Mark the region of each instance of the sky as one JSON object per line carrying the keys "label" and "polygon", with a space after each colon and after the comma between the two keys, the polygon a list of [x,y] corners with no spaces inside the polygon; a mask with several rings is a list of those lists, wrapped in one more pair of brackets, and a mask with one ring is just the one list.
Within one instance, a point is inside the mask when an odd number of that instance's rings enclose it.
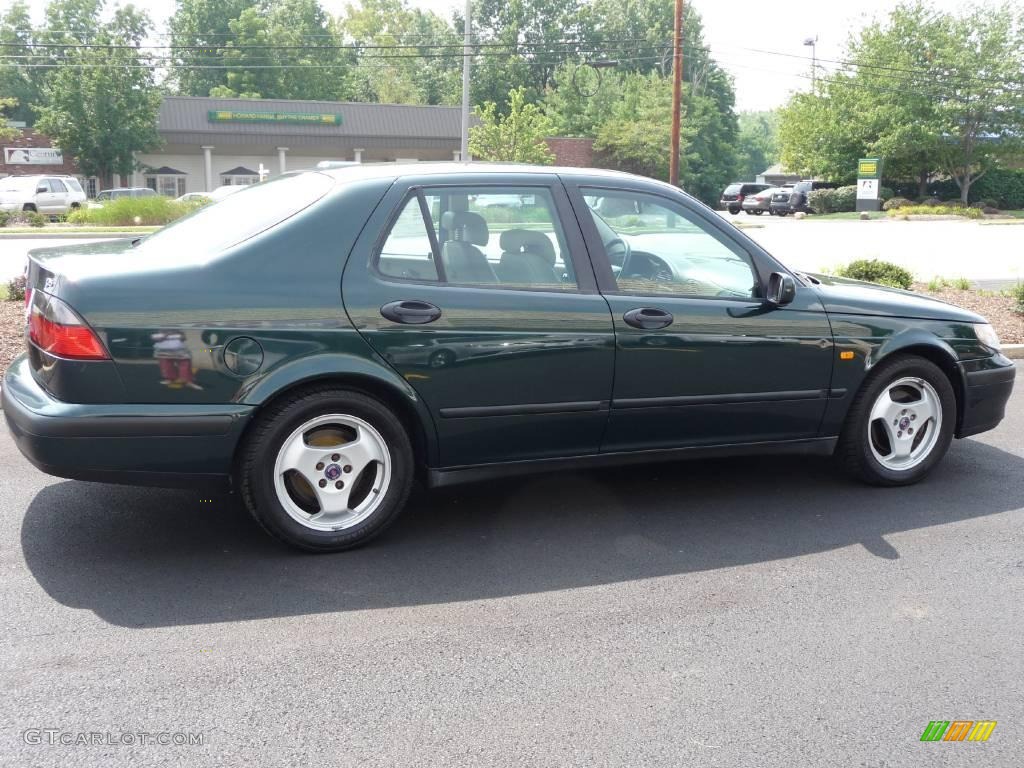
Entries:
{"label": "sky", "polygon": [[[806,38],[818,37],[815,51],[819,59],[841,59],[848,36],[874,17],[883,17],[894,5],[893,0],[859,0],[849,3],[831,0],[685,0],[698,10],[703,20],[705,39],[718,63],[734,76],[738,110],[761,110],[782,106],[793,90],[810,89],[810,47],[802,45]],[[146,9],[159,27],[164,25],[174,9],[174,0],[134,0],[134,5]],[[410,0],[412,5],[448,16],[453,9],[464,8],[465,0]],[[963,0],[930,0],[936,9],[954,11],[964,6]],[[320,0],[325,9],[338,15],[351,0]],[[42,18],[45,0],[30,0],[35,16]],[[0,0],[0,8],[5,8],[11,0]],[[768,50],[773,54],[759,53],[752,49]],[[825,71],[832,65],[822,62]]]}

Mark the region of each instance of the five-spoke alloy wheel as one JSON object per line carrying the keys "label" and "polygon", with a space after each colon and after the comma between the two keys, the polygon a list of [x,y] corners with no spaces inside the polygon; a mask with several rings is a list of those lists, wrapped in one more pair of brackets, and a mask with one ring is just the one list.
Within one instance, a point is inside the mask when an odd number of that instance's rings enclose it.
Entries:
{"label": "five-spoke alloy wheel", "polygon": [[912,355],[899,355],[883,362],[873,371],[851,405],[837,454],[848,470],[868,483],[879,485],[906,485],[922,479],[944,455],[952,439],[956,418],[956,398],[951,384],[945,373],[930,361]]}
{"label": "five-spoke alloy wheel", "polygon": [[251,513],[269,532],[290,544],[314,551],[337,551],[361,544],[380,532],[397,516],[410,491],[413,474],[413,459],[410,440],[400,420],[383,403],[360,392],[325,386],[311,388],[271,407],[259,418],[247,438],[237,471],[239,489]]}

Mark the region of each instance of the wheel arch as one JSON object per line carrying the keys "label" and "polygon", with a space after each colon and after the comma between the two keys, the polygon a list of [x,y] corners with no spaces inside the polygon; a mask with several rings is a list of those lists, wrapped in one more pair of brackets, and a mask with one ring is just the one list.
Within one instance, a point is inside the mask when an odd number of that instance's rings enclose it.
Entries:
{"label": "wheel arch", "polygon": [[948,379],[954,392],[956,408],[956,433],[960,430],[963,414],[966,383],[954,350],[944,341],[938,337],[921,332],[900,333],[889,338],[871,355],[865,376],[858,389],[865,386],[872,371],[881,363],[890,359],[895,355],[913,355],[925,359],[939,367]]}
{"label": "wheel arch", "polygon": [[381,401],[393,411],[405,427],[412,441],[418,476],[431,466],[436,466],[438,455],[436,433],[432,418],[424,403],[408,383],[386,369],[375,367],[367,361],[321,361],[315,365],[303,365],[301,370],[287,370],[293,366],[285,366],[259,381],[241,395],[238,401],[256,406],[240,439],[239,446],[243,443],[247,434],[262,413],[283,399],[294,395],[302,390],[327,384],[351,389]]}

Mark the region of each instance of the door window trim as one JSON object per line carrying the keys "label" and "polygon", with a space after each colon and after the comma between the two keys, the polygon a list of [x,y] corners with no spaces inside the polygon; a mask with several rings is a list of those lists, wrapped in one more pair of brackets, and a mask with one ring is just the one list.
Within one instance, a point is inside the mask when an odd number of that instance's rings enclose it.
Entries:
{"label": "door window trim", "polygon": [[[406,187],[388,217],[373,245],[368,264],[369,270],[375,278],[386,282],[414,284],[464,290],[473,289],[516,291],[562,295],[599,293],[597,281],[586,243],[568,193],[560,178],[551,183],[522,182],[517,179],[508,181],[441,181],[437,183],[418,181]],[[577,284],[563,289],[496,284],[478,284],[450,283],[445,280],[438,233],[435,229],[425,198],[425,191],[461,189],[480,189],[484,188],[507,189],[539,189],[548,191],[554,207],[553,214],[558,220],[551,223],[560,225]],[[399,218],[413,197],[418,197],[420,210],[431,243],[432,255],[438,275],[437,280],[400,277],[383,273],[379,268],[379,260],[385,244]]]}
{"label": "door window trim", "polygon": [[[707,216],[683,197],[674,197],[657,190],[602,183],[588,183],[575,180],[566,187],[584,237],[601,293],[605,295],[632,296],[656,299],[707,301],[725,301],[747,303],[763,301],[764,291],[768,276],[762,259],[748,248],[727,229],[725,223],[720,224]],[[604,246],[589,207],[584,199],[584,189],[658,198],[687,212],[695,222],[706,222],[709,227],[703,229],[727,246],[745,255],[753,271],[757,284],[757,296],[749,297],[696,296],[683,294],[628,291],[619,288]]]}

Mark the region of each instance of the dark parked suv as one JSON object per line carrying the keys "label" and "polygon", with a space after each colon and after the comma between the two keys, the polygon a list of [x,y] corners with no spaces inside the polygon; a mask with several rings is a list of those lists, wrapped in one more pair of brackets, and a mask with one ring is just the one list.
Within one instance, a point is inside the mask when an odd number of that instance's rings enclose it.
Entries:
{"label": "dark parked suv", "polygon": [[808,204],[808,196],[811,191],[821,189],[832,189],[836,187],[834,183],[807,180],[798,182],[790,188],[782,189],[772,195],[770,206],[770,212],[775,215],[782,216],[797,212],[814,213]]}
{"label": "dark parked suv", "polygon": [[723,192],[721,197],[720,204],[721,208],[734,215],[738,214],[742,208],[743,201],[747,197],[758,193],[769,188],[769,185],[753,183],[732,183]]}
{"label": "dark parked suv", "polygon": [[[105,482],[233,488],[264,529],[290,544],[317,552],[358,545],[383,530],[401,510],[416,478],[429,487],[544,470],[564,473],[616,463],[755,453],[835,454],[852,474],[872,484],[903,485],[919,481],[938,464],[953,439],[991,429],[1002,420],[1015,373],[990,325],[973,312],[908,292],[791,271],[717,214],[670,185],[625,174],[585,169],[441,163],[352,167],[292,174],[249,187],[142,239],[32,250],[28,270],[26,349],[3,376],[3,412],[18,447],[38,468],[59,476]],[[501,200],[518,199],[512,220]]]}

